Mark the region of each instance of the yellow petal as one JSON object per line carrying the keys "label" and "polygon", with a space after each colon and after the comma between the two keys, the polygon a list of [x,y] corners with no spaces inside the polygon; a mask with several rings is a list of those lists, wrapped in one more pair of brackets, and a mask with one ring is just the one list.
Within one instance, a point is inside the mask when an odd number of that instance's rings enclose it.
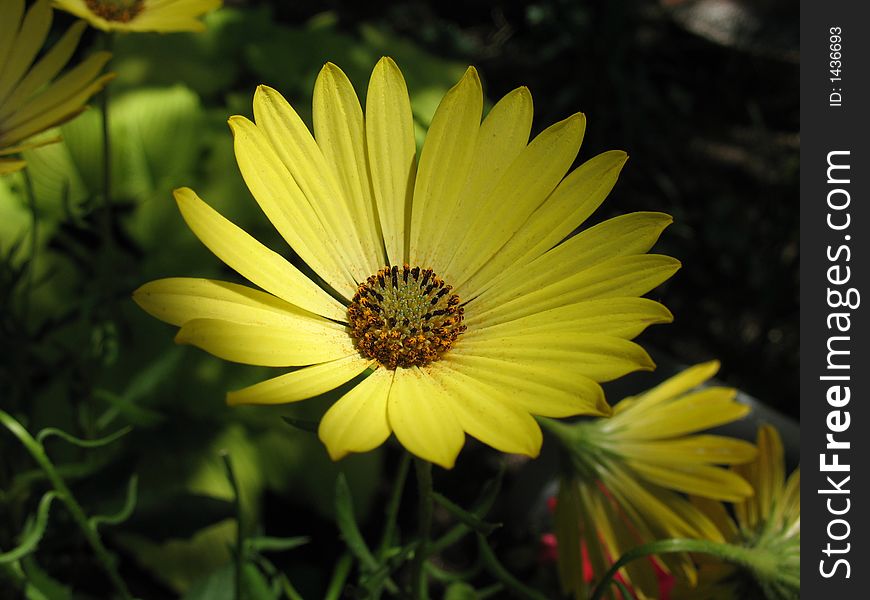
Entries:
{"label": "yellow petal", "polygon": [[625,462],[640,475],[650,481],[662,487],[689,494],[725,501],[740,501],[753,495],[753,489],[744,479],[728,469],[705,465],[693,465],[677,464],[667,465],[653,464],[643,460],[630,459]]}
{"label": "yellow petal", "polygon": [[370,180],[363,113],[352,84],[341,70],[332,63],[327,63],[322,69],[315,83],[313,99],[313,121],[316,140],[329,167],[334,170],[336,178],[351,209],[353,222],[358,224],[359,234],[367,256],[371,257],[372,274],[387,263],[383,248],[383,240],[378,219]]}
{"label": "yellow petal", "polygon": [[717,388],[713,387],[691,393],[654,411],[650,412],[642,419],[633,418],[629,411],[625,411],[600,426],[606,430],[619,430],[620,440],[638,440],[661,439],[689,434],[734,421],[741,418],[750,412],[750,407],[734,401],[735,390],[728,388]]}
{"label": "yellow petal", "polygon": [[505,174],[487,197],[482,199],[477,215],[464,229],[466,235],[455,251],[445,270],[444,278],[458,288],[495,255],[498,250],[509,240],[560,181],[577,155],[585,128],[585,119],[582,114],[577,114],[550,127],[539,135],[527,146],[507,169]]}
{"label": "yellow petal", "polygon": [[134,301],[149,314],[165,322],[178,326],[196,318],[208,318],[242,323],[261,324],[274,322],[276,318],[288,323],[305,323],[320,319],[316,315],[269,294],[245,286],[215,280],[192,278],[167,278],[150,282],[137,289],[133,294]]}
{"label": "yellow petal", "polygon": [[181,188],[173,192],[185,221],[196,236],[221,260],[251,282],[284,300],[309,311],[338,320],[346,318],[344,307],[277,253],[267,248],[208,206],[190,188]]}
{"label": "yellow petal", "polygon": [[710,519],[723,534],[726,541],[732,541],[736,539],[739,533],[735,523],[728,513],[725,507],[721,502],[697,496],[691,496],[690,499],[691,504],[700,510],[706,517]]}
{"label": "yellow petal", "polygon": [[503,396],[500,391],[460,372],[447,367],[442,360],[424,369],[435,382],[448,392],[443,397],[465,432],[501,452],[523,454],[533,458],[538,456],[542,441],[542,433],[537,423],[524,408],[519,408],[508,402],[502,401]]}
{"label": "yellow petal", "polygon": [[406,224],[409,214],[415,179],[416,149],[414,134],[414,125],[407,88],[399,68],[391,58],[384,57],[375,66],[369,84],[366,102],[366,138],[373,190],[376,201],[388,259],[391,265],[400,265],[406,262],[407,254]]}
{"label": "yellow petal", "polygon": [[264,135],[255,124],[243,117],[235,116],[228,120],[233,133],[235,153],[240,170],[247,185],[260,207],[281,235],[308,265],[334,289],[346,298],[351,298],[356,290],[356,282],[347,268],[348,258],[341,253],[341,246],[334,232],[328,232],[310,205],[305,195],[289,173]]}
{"label": "yellow petal", "polygon": [[591,415],[606,416],[610,414],[610,408],[605,401],[602,389],[595,381],[576,372],[576,359],[572,356],[562,362],[534,360],[516,363],[485,356],[472,355],[466,352],[452,351],[440,361],[452,370],[468,377],[469,388],[477,390],[480,395],[491,395],[534,415],[558,418],[579,415]]}
{"label": "yellow petal", "polygon": [[452,213],[460,199],[470,169],[481,119],[483,100],[482,88],[477,72],[473,67],[469,67],[462,79],[444,96],[435,113],[422,148],[414,191],[409,242],[409,263],[416,265],[430,265],[434,245],[441,232],[432,225],[445,220]]}
{"label": "yellow petal", "polygon": [[658,440],[650,442],[631,442],[619,441],[618,452],[625,457],[665,466],[669,465],[698,464],[706,463],[724,465],[747,463],[757,456],[756,446],[743,440],[717,435],[697,435],[671,440]]}
{"label": "yellow petal", "polygon": [[39,0],[29,8],[14,39],[11,58],[0,72],[0,106],[4,103],[15,86],[31,65],[46,39],[52,20],[52,12],[49,2],[45,0]]}
{"label": "yellow petal", "polygon": [[51,48],[29,71],[13,91],[7,100],[0,105],[0,120],[4,120],[23,105],[40,88],[54,78],[67,63],[75,50],[86,26],[84,22],[79,21],[73,24]]}
{"label": "yellow petal", "polygon": [[516,285],[523,288],[525,294],[501,304],[490,302],[489,294],[485,293],[468,303],[466,310],[468,327],[506,322],[549,309],[588,300],[609,298],[632,297],[643,295],[673,275],[680,267],[679,261],[670,257],[652,254],[642,254],[612,258],[564,279],[554,281],[548,285],[535,289],[527,290],[522,280],[515,281]]}
{"label": "yellow petal", "polygon": [[[633,415],[639,416],[656,407],[662,403],[674,400],[683,394],[703,384],[715,375],[719,371],[720,363],[714,360],[696,365],[684,370],[653,388],[638,396],[634,401],[632,407]],[[620,410],[621,402],[616,408],[617,414]]]}
{"label": "yellow petal", "polygon": [[541,362],[553,365],[571,365],[569,372],[587,377],[595,381],[609,381],[636,370],[653,370],[654,364],[645,350],[635,343],[619,338],[600,335],[588,335],[578,336],[563,332],[555,333],[549,332],[543,334],[537,333],[462,339],[451,352],[467,355],[481,356],[519,364],[521,370],[523,365]]}
{"label": "yellow petal", "polygon": [[784,451],[781,439],[778,432],[774,427],[765,424],[760,427],[757,435],[758,453],[758,462],[757,479],[750,482],[756,489],[756,500],[760,509],[760,517],[766,519],[770,516],[774,503],[778,501],[785,484],[784,461]]}
{"label": "yellow petal", "polygon": [[374,362],[357,355],[353,355],[343,358],[307,367],[253,385],[240,390],[229,392],[226,399],[228,405],[251,404],[259,405],[288,403],[311,398],[329,391],[349,381],[370,367]]}
{"label": "yellow petal", "polygon": [[288,326],[279,322],[266,325],[243,324],[212,319],[195,319],[184,324],[175,337],[177,343],[194,345],[222,359],[245,364],[280,367],[309,365],[346,357],[356,353],[350,338],[340,326],[326,322],[313,322],[306,327]]}
{"label": "yellow petal", "polygon": [[14,48],[19,26],[24,12],[25,5],[24,0],[3,0],[2,5],[2,10],[4,17],[0,22],[0,72],[4,71]]}
{"label": "yellow petal", "polygon": [[577,335],[586,334],[598,334],[632,339],[651,324],[672,322],[674,316],[660,303],[644,298],[616,298],[582,302],[543,311],[505,323],[490,324],[475,328],[466,332],[463,337],[470,339],[512,334],[556,332],[560,330],[570,331]]}
{"label": "yellow petal", "polygon": [[493,283],[486,290],[485,304],[489,306],[501,304],[542,287],[554,281],[563,280],[614,257],[641,254],[649,250],[662,232],[672,221],[671,217],[663,213],[637,212],[610,219],[582,232],[523,267],[510,267]]}
{"label": "yellow petal", "polygon": [[388,401],[388,417],[390,425],[400,443],[414,455],[448,469],[452,468],[465,440],[464,432],[452,410],[451,403],[443,397],[448,393],[438,383],[417,366],[409,369],[397,368]]}
{"label": "yellow petal", "polygon": [[587,161],[568,175],[503,248],[464,285],[464,292],[470,298],[478,295],[506,271],[521,268],[556,245],[565,238],[594,212],[610,192],[627,158],[626,153],[619,151],[608,151]]}
{"label": "yellow petal", "polygon": [[0,175],[4,175],[16,172],[22,169],[26,166],[26,162],[22,160],[10,159],[0,159]]}
{"label": "yellow petal", "polygon": [[324,443],[332,460],[338,460],[352,452],[365,452],[380,446],[389,437],[391,429],[387,416],[387,403],[394,375],[394,371],[378,368],[330,407],[322,419],[318,431],[318,437]]}
{"label": "yellow petal", "polygon": [[323,225],[336,249],[340,249],[349,270],[356,282],[363,281],[382,266],[373,248],[364,249],[357,228],[363,224],[357,222],[342,189],[310,132],[293,108],[276,90],[261,84],[256,91],[253,104],[256,126],[262,131],[307,200],[308,204]]}
{"label": "yellow petal", "polygon": [[588,594],[587,586],[583,577],[580,524],[590,522],[581,511],[579,488],[574,482],[563,480],[560,483],[554,517],[554,530],[557,537],[558,545],[557,564],[563,593],[574,592],[575,598],[586,600]]}
{"label": "yellow petal", "polygon": [[503,97],[489,112],[480,127],[467,179],[458,201],[452,209],[443,212],[439,218],[428,222],[428,229],[432,231],[429,263],[439,274],[443,272],[455,249],[462,240],[470,223],[477,217],[482,205],[481,200],[487,197],[508,168],[527,145],[532,124],[533,108],[531,95],[527,87],[519,87]]}

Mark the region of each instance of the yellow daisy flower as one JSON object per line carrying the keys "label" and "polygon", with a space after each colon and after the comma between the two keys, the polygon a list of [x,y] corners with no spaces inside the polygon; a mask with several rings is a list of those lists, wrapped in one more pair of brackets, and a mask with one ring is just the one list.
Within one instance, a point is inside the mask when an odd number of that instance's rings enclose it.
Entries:
{"label": "yellow daisy flower", "polygon": [[689,598],[703,600],[764,597],[770,600],[785,600],[799,597],[800,581],[800,471],[799,467],[785,480],[783,445],[778,432],[773,426],[765,425],[760,428],[757,436],[758,458],[751,463],[733,467],[735,471],[747,479],[756,492],[753,497],[733,503],[735,521],[722,503],[705,498],[691,497],[692,503],[713,522],[726,542],[752,550],[754,569],[742,570],[736,566],[699,556],[699,585],[695,590],[675,589],[675,598]]}
{"label": "yellow daisy flower", "polygon": [[435,114],[418,161],[408,91],[396,63],[386,57],[377,64],[369,81],[365,115],[347,76],[333,64],[323,66],[313,92],[313,136],[293,109],[277,91],[261,85],[254,96],[255,123],[239,115],[229,119],[240,169],[250,191],[276,228],[315,275],[314,280],[215,212],[187,187],[174,192],[182,215],[198,238],[228,265],[263,290],[201,279],[164,279],[144,285],[133,298],[156,318],[181,327],[175,341],[197,346],[221,358],[249,364],[302,368],[228,395],[229,404],[275,404],[307,399],[365,374],[323,417],[318,432],[333,459],[376,448],[392,434],[414,455],[451,468],[468,434],[501,451],[537,456],[543,436],[532,414],[554,417],[611,413],[598,383],[654,366],[644,349],[629,340],[651,324],[672,320],[664,306],[640,297],[676,272],[678,260],[646,253],[672,218],[660,213],[634,213],[606,221],[562,242],[605,199],[627,157],[621,152],[602,153],[567,175],[579,149],[586,122],[580,113],[551,126],[529,142],[533,103],[526,87],[507,94],[482,120],[483,94],[477,72],[472,67],[445,96]]}
{"label": "yellow daisy flower", "polygon": [[105,52],[95,53],[59,77],[60,72],[72,57],[85,26],[79,22],[70,27],[52,47],[40,55],[52,22],[52,10],[47,0],[37,1],[25,12],[24,0],[0,0],[0,98],[0,175],[19,170],[25,166],[25,161],[6,157],[36,146],[52,142],[58,139],[21,143],[32,136],[71,119],[84,110],[86,101],[101,89],[115,75],[99,73],[111,56]]}
{"label": "yellow daisy flower", "polygon": [[[639,396],[625,399],[615,406],[613,417],[571,424],[541,420],[554,434],[570,460],[570,474],[563,478],[557,498],[555,528],[559,548],[558,567],[563,588],[579,599],[588,597],[590,589],[582,574],[581,550],[585,545],[594,576],[593,585],[624,552],[644,543],[667,538],[705,537],[722,541],[722,535],[712,522],[679,492],[733,502],[749,498],[754,491],[742,476],[718,465],[742,464],[757,456],[752,443],[717,435],[697,434],[703,430],[745,417],[750,408],[735,401],[736,390],[722,387],[697,388],[718,372],[719,364],[715,361],[691,367]],[[651,561],[634,561],[619,572],[633,586],[639,598],[657,598],[659,587]],[[696,574],[688,555],[663,555],[660,564],[667,571],[694,583]]]}
{"label": "yellow daisy flower", "polygon": [[205,26],[200,19],[201,16],[221,6],[223,0],[52,0],[55,6],[85,20],[92,26],[104,31],[139,32],[158,32],[203,31]]}

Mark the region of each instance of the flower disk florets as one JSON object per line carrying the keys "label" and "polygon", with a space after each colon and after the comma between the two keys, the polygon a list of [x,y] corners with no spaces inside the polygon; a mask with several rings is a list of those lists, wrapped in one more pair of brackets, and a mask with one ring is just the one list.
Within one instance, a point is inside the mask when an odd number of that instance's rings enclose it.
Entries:
{"label": "flower disk florets", "polygon": [[387,265],[360,285],[347,311],[350,334],[359,353],[364,357],[374,359],[388,369],[426,365],[436,360],[449,350],[466,327],[462,324],[464,310],[457,295],[451,293],[452,287],[448,285],[431,270],[405,264],[402,268]]}
{"label": "flower disk florets", "polygon": [[124,23],[128,22],[140,13],[143,8],[144,0],[85,0],[85,3],[92,12],[106,20]]}

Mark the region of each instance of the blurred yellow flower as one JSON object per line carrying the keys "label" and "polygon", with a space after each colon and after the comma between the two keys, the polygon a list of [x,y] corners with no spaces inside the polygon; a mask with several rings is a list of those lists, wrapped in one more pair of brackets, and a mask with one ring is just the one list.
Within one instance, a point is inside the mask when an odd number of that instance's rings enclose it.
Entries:
{"label": "blurred yellow flower", "polygon": [[79,22],[70,27],[52,47],[40,55],[49,32],[52,19],[52,10],[47,0],[37,1],[25,12],[24,0],[0,0],[0,110],[0,175],[20,170],[26,163],[22,160],[6,157],[36,146],[58,140],[54,139],[27,143],[28,138],[71,119],[84,110],[86,101],[101,89],[112,78],[112,74],[99,74],[111,56],[104,52],[95,53],[59,77],[60,72],[72,57],[85,26]]}
{"label": "blurred yellow flower", "polygon": [[221,6],[223,0],[52,0],[55,6],[85,20],[93,27],[106,31],[137,32],[159,32],[202,31],[206,28],[199,17]]}
{"label": "blurred yellow flower", "polygon": [[726,542],[753,550],[755,569],[744,569],[699,555],[699,585],[694,589],[675,589],[675,598],[704,600],[765,597],[769,600],[785,600],[799,597],[800,581],[800,468],[796,469],[786,480],[783,447],[778,431],[766,424],[759,429],[757,441],[758,457],[754,462],[732,468],[748,480],[756,492],[753,497],[733,503],[735,521],[722,503],[705,498],[692,497],[691,502],[713,522]]}
{"label": "blurred yellow flower", "polygon": [[[757,454],[753,444],[728,437],[696,433],[744,417],[750,408],[735,401],[736,390],[722,387],[697,388],[717,372],[720,364],[714,361],[694,366],[636,397],[627,398],[615,406],[612,418],[586,421],[571,425],[543,419],[544,426],[554,433],[570,460],[570,475],[564,476],[557,498],[555,529],[559,547],[558,566],[563,588],[579,599],[589,597],[589,585],[582,576],[581,548],[585,545],[596,582],[623,553],[641,544],[665,538],[703,537],[723,542],[722,534],[706,516],[677,491],[720,500],[742,501],[753,494],[752,486],[736,472],[718,466],[750,462]],[[659,587],[651,561],[634,561],[619,572],[633,586],[639,598],[657,598]],[[697,577],[689,556],[673,554],[657,557],[665,570],[693,583]]]}
{"label": "blurred yellow flower", "polygon": [[629,341],[649,325],[673,318],[663,305],[640,297],[676,272],[678,260],[646,253],[672,219],[662,213],[635,213],[605,221],[561,243],[607,197],[627,157],[621,152],[601,153],[567,175],[580,147],[586,119],[578,113],[546,129],[529,143],[533,105],[528,89],[520,87],[499,100],[481,124],[483,93],[477,72],[471,67],[438,106],[418,161],[408,90],[396,63],[386,57],[377,64],[369,82],[365,115],[347,76],[334,64],[325,64],[314,87],[312,135],[292,107],[276,90],[260,85],[254,97],[255,123],[239,115],[230,119],[239,167],[251,192],[272,223],[315,275],[313,279],[215,212],[188,188],[174,192],[184,219],[201,241],[228,265],[265,291],[205,279],[165,279],[146,284],[133,295],[140,306],[157,318],[181,327],[176,341],[197,346],[221,358],[249,364],[305,367],[228,395],[229,404],[277,404],[314,397],[354,379],[357,384],[331,407],[320,422],[319,435],[333,459],[379,447],[391,434],[416,456],[450,468],[468,434],[503,452],[537,456],[543,436],[533,416],[609,415],[599,383],[654,365],[644,349]]}

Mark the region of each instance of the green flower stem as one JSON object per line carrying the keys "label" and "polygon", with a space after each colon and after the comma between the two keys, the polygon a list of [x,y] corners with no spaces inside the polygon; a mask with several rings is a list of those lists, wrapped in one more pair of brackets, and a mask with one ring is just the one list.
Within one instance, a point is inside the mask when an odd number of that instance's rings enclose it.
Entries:
{"label": "green flower stem", "polygon": [[425,571],[425,565],[431,534],[431,529],[433,510],[433,504],[432,463],[414,457],[415,470],[417,478],[419,499],[419,511],[418,515],[419,533],[419,544],[414,555],[411,574],[411,596],[417,600],[424,600],[428,599],[427,579]]}
{"label": "green flower stem", "polygon": [[397,517],[398,512],[411,461],[411,457],[409,453],[404,453],[401,460],[393,486],[392,492],[386,508],[386,517],[381,542],[377,552],[377,558],[379,562],[383,563],[392,545],[395,534]]}
{"label": "green flower stem", "polygon": [[47,455],[42,444],[32,437],[26,429],[5,411],[0,410],[0,422],[16,436],[43,470],[51,483],[58,497],[66,506],[109,578],[118,595],[125,600],[133,600],[125,583],[118,573],[114,559],[103,544],[96,526],[89,521],[84,511],[60,476]]}
{"label": "green flower stem", "polygon": [[782,574],[777,572],[775,557],[766,552],[756,549],[703,540],[683,539],[671,539],[653,542],[639,546],[625,553],[605,574],[594,591],[591,600],[600,600],[603,596],[618,571],[627,564],[637,559],[654,555],[691,552],[707,554],[740,566],[752,571],[759,579],[766,580],[782,578]]}
{"label": "green flower stem", "polygon": [[[104,254],[109,251],[112,238],[113,207],[112,200],[111,155],[110,127],[109,116],[110,94],[110,86],[106,85],[102,91],[101,96],[102,135],[103,147],[103,188],[104,200],[103,230]],[[104,32],[104,47],[106,51],[112,52],[114,44],[114,36],[112,32]]]}
{"label": "green flower stem", "polygon": [[527,586],[514,577],[501,563],[488,543],[483,535],[477,534],[479,553],[484,566],[490,573],[517,596],[529,600],[547,600],[546,596],[534,589]]}
{"label": "green flower stem", "polygon": [[242,600],[242,580],[244,564],[244,537],[241,506],[240,495],[237,479],[234,472],[229,454],[222,451],[221,456],[229,483],[233,492],[233,504],[237,522],[237,529],[235,559],[234,598],[237,600]]}

